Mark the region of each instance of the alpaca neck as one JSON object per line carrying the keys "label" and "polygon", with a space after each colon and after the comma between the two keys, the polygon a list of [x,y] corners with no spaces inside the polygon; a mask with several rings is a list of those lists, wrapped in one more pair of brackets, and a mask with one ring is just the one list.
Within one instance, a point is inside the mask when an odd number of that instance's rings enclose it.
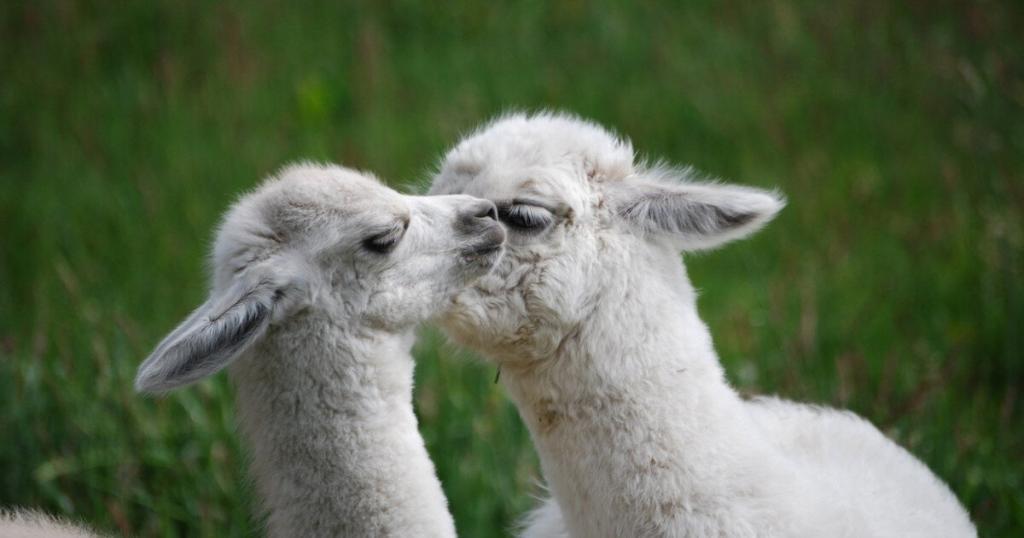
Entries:
{"label": "alpaca neck", "polygon": [[409,352],[413,334],[399,336],[342,329],[321,314],[311,313],[271,329],[264,341],[231,368],[242,429],[251,449],[252,471],[267,511],[268,535],[275,537],[298,536],[454,536],[454,526],[432,463],[417,428],[411,400],[413,360]]}
{"label": "alpaca neck", "polygon": [[697,316],[694,293],[681,270],[672,279],[638,278],[614,289],[629,290],[619,295],[610,290],[574,333],[559,345],[554,355],[529,368],[508,370],[502,377],[531,432],[549,484],[562,509],[568,528],[579,536],[654,536],[677,533],[690,524],[716,528],[714,519],[721,518],[735,502],[736,495],[752,495],[750,483],[732,481],[733,466],[755,464],[760,455],[740,397],[726,384],[707,329]]}

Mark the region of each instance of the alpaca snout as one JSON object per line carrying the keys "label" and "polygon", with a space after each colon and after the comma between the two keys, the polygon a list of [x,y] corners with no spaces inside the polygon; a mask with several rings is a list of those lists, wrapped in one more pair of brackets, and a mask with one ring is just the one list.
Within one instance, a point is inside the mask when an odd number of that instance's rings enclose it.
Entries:
{"label": "alpaca snout", "polygon": [[458,210],[456,217],[456,229],[467,238],[462,255],[473,257],[500,251],[506,239],[506,232],[498,221],[497,209],[494,203],[487,200],[475,199]]}
{"label": "alpaca snout", "polygon": [[478,231],[475,238],[469,242],[462,253],[467,256],[477,256],[499,252],[504,245],[506,237],[506,233],[503,227],[495,220],[490,220],[490,222],[482,225],[482,229]]}
{"label": "alpaca snout", "polygon": [[458,210],[456,217],[456,226],[459,231],[468,235],[473,235],[485,231],[492,225],[497,223],[497,209],[494,203],[488,200],[474,199],[469,203]]}

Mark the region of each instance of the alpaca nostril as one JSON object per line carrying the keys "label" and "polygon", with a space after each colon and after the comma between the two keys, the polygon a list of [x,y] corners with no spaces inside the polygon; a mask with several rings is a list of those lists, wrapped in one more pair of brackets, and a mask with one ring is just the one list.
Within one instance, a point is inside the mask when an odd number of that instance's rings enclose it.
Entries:
{"label": "alpaca nostril", "polygon": [[487,205],[481,207],[475,216],[478,218],[486,219],[488,218],[497,221],[498,219],[496,206],[493,203],[487,202]]}
{"label": "alpaca nostril", "polygon": [[476,229],[482,226],[486,226],[498,220],[496,205],[489,201],[481,200],[471,207],[464,210],[460,215],[458,219],[462,226],[470,230]]}

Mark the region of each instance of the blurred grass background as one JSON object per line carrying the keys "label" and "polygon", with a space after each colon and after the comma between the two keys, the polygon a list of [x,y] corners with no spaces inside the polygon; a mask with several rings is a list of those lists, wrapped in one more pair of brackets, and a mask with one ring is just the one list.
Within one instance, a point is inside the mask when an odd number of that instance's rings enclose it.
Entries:
{"label": "blurred grass background", "polygon": [[[155,343],[204,298],[204,259],[212,228],[233,197],[288,160],[310,157],[373,170],[396,185],[428,178],[431,165],[462,134],[503,110],[551,107],[583,114],[627,134],[641,151],[741,183],[781,187],[791,199],[782,216],[755,239],[687,261],[730,379],[743,390],[850,408],[867,417],[931,466],[967,505],[983,536],[1024,535],[1024,433],[1021,395],[1024,358],[1024,10],[1019,2],[910,1],[612,2],[431,3],[407,1],[320,4],[166,1],[119,4],[43,0],[2,3],[0,17],[0,505],[36,506],[83,520],[105,531],[142,536],[258,536],[233,419],[231,390],[223,376],[160,401],[136,397],[130,388],[134,369]],[[463,537],[507,536],[516,516],[532,505],[539,475],[527,434],[487,366],[454,356],[435,331],[427,331],[420,345],[417,402],[423,429]]]}

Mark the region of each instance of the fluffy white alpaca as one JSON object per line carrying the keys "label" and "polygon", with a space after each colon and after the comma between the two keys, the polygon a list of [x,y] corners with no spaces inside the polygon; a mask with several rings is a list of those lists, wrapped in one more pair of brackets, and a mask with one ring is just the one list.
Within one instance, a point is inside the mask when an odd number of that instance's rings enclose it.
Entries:
{"label": "fluffy white alpaca", "polygon": [[593,124],[568,116],[542,114],[505,116],[461,141],[444,159],[432,185],[432,194],[469,194],[494,201],[509,232],[508,253],[494,271],[457,297],[442,322],[449,335],[500,365],[501,378],[529,428],[554,499],[527,518],[525,536],[611,537],[616,536],[729,537],[900,537],[975,536],[975,529],[954,495],[925,466],[867,422],[850,413],[770,399],[743,401],[725,380],[708,331],[697,312],[695,295],[678,252],[712,248],[758,230],[784,206],[779,195],[752,188],[693,182],[688,171],[637,164],[630,143]]}
{"label": "fluffy white alpaca", "polygon": [[0,538],[98,538],[92,532],[55,517],[29,510],[18,510],[7,512],[0,509]]}
{"label": "fluffy white alpaca", "polygon": [[251,446],[252,470],[267,510],[270,537],[397,536],[451,537],[456,533],[443,493],[417,427],[412,404],[413,360],[410,353],[415,327],[442,307],[456,292],[491,269],[500,256],[505,235],[490,203],[465,196],[415,197],[401,195],[364,175],[333,166],[292,166],[234,205],[222,223],[213,249],[211,297],[164,339],[139,369],[135,385],[140,392],[161,393],[206,377],[227,366],[235,385],[242,429]]}

